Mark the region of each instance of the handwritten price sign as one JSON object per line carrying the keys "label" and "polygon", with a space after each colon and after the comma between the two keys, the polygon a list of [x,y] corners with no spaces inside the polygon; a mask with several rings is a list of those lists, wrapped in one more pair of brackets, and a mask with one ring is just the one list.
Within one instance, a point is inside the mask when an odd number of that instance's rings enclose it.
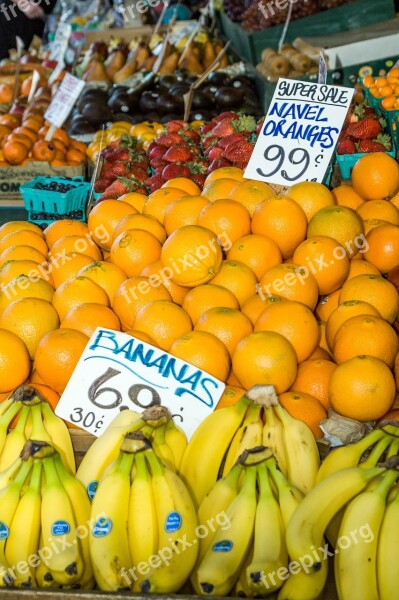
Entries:
{"label": "handwritten price sign", "polygon": [[85,85],[85,82],[67,73],[66,73],[59,88],[46,111],[44,116],[46,120],[56,127],[62,127]]}
{"label": "handwritten price sign", "polygon": [[313,181],[322,182],[336,144],[354,93],[353,89],[343,87],[285,79],[280,79],[278,83],[269,109],[252,155],[245,172],[244,177],[285,186],[301,181]]}
{"label": "handwritten price sign", "polygon": [[84,351],[56,408],[56,414],[62,418],[97,436],[101,434],[121,410],[128,409],[140,412],[151,406],[162,405],[168,408],[177,424],[182,427],[189,439],[203,418],[213,411],[225,388],[225,384],[207,373],[184,361],[127,334],[107,329],[97,328]]}

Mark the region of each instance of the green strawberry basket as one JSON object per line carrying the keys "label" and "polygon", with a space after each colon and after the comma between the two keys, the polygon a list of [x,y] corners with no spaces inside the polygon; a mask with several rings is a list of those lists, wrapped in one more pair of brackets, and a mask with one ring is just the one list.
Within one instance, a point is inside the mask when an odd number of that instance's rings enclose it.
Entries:
{"label": "green strawberry basket", "polygon": [[[354,166],[358,160],[362,157],[366,155],[365,153],[343,154],[340,155],[336,153],[335,156],[335,162],[338,164],[342,178],[345,180],[349,180],[351,176],[351,172]],[[387,154],[395,158],[396,154],[396,149],[393,136],[392,138],[393,148],[391,151],[387,151]]]}
{"label": "green strawberry basket", "polygon": [[382,113],[387,122],[389,131],[394,145],[399,149],[399,110],[383,110]]}

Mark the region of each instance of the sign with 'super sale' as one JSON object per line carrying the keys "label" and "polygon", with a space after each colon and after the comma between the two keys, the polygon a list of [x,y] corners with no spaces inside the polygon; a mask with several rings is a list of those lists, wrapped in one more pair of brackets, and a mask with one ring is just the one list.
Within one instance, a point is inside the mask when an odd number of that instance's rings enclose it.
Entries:
{"label": "sign with 'super sale'", "polygon": [[311,181],[322,182],[328,167],[354,93],[354,89],[337,86],[286,79],[279,79],[275,92],[252,155],[243,177],[286,186],[302,181]]}
{"label": "sign with 'super sale'", "polygon": [[124,333],[98,327],[86,347],[56,408],[56,414],[63,419],[73,423],[92,434],[99,436],[121,410],[128,409],[140,412],[151,406],[162,405],[169,409],[176,424],[182,428],[189,439],[201,421],[213,411],[225,388],[225,384],[202,370],[162,350]]}

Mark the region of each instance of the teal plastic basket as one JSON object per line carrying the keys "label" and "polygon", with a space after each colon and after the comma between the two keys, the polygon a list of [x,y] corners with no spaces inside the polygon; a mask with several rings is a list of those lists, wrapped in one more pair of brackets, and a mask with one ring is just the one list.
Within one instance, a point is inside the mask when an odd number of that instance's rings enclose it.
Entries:
{"label": "teal plastic basket", "polygon": [[383,110],[383,115],[387,122],[389,130],[391,137],[397,148],[399,148],[399,110]]}
{"label": "teal plastic basket", "polygon": [[[340,155],[336,153],[335,156],[335,160],[338,165],[343,179],[348,180],[350,179],[352,170],[357,161],[362,157],[366,155],[365,153],[346,154]],[[393,150],[386,153],[394,158],[395,158],[396,152],[395,148],[395,144],[393,142]]]}
{"label": "teal plastic basket", "polygon": [[[22,195],[25,207],[28,212],[28,220],[41,226],[45,226],[56,220],[65,219],[73,219],[79,221],[86,221],[85,209],[91,185],[81,177],[70,178],[64,177],[47,177],[39,176],[20,186],[20,192]],[[35,187],[38,183],[45,184],[54,183],[74,184],[73,188],[64,193],[58,191],[38,189]]]}

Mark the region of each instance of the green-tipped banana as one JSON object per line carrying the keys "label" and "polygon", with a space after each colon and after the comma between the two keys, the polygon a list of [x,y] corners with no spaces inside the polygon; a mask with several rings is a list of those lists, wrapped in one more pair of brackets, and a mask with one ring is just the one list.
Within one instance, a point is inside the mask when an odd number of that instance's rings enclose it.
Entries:
{"label": "green-tipped banana", "polygon": [[72,474],[76,474],[76,466],[73,447],[71,437],[67,426],[63,420],[55,414],[50,406],[44,401],[40,404],[44,426],[51,439],[51,443],[59,453],[65,466]]}
{"label": "green-tipped banana", "polygon": [[397,553],[399,534],[399,487],[395,486],[396,495],[387,504],[380,531],[377,550],[377,579],[379,596],[379,600],[393,600],[397,595],[399,588],[399,571],[397,567]]}
{"label": "green-tipped banana", "polygon": [[227,475],[233,466],[244,451],[262,445],[262,436],[263,422],[261,416],[262,406],[256,405],[252,405],[249,409],[247,414],[242,424],[236,433],[231,443],[227,453],[223,468],[223,476]]}
{"label": "green-tipped banana", "polygon": [[23,406],[20,412],[18,421],[14,429],[10,431],[6,437],[5,443],[2,451],[0,455],[0,471],[6,470],[19,456],[26,441],[25,432],[25,427],[30,411],[30,407],[26,406]]}
{"label": "green-tipped banana", "polygon": [[268,407],[265,411],[265,424],[263,428],[263,445],[271,449],[281,472],[286,476],[288,475],[288,467],[284,444],[284,435],[282,422],[277,417],[272,407]]}
{"label": "green-tipped banana", "polygon": [[265,463],[261,463],[257,468],[259,495],[256,511],[253,558],[246,571],[248,584],[257,594],[266,595],[279,589],[284,582],[280,579],[274,577],[279,569],[288,567],[288,556],[285,538],[285,530],[279,504],[274,496],[269,478],[269,474]]}
{"label": "green-tipped banana", "polygon": [[11,393],[8,398],[7,398],[1,402],[0,403],[0,417],[7,411],[14,401],[14,397]]}
{"label": "green-tipped banana", "polygon": [[165,439],[166,443],[169,447],[173,453],[175,466],[177,471],[179,470],[182,460],[185,451],[188,443],[186,435],[182,429],[178,426],[171,420],[166,424],[165,431]]}
{"label": "green-tipped banana", "polygon": [[386,435],[380,440],[375,444],[367,458],[363,461],[359,463],[360,467],[367,469],[371,468],[377,465],[377,463],[381,462],[383,458],[385,452],[395,438]]}
{"label": "green-tipped banana", "polygon": [[22,463],[22,458],[18,457],[6,470],[0,472],[0,492],[12,482]]}
{"label": "green-tipped banana", "polygon": [[399,475],[397,471],[390,470],[383,475],[378,485],[371,491],[366,490],[354,498],[348,505],[345,511],[339,532],[338,544],[339,548],[335,557],[335,578],[339,600],[375,600],[379,598],[377,579],[377,551],[380,529],[383,521],[386,505],[386,499],[390,489]]}
{"label": "green-tipped banana", "polygon": [[280,509],[285,529],[286,529],[291,518],[304,495],[290,483],[278,467],[275,460],[270,459],[266,462],[266,466],[271,476],[273,482],[277,490]]}
{"label": "green-tipped banana", "polygon": [[130,453],[121,452],[119,458],[111,471],[101,479],[92,503],[91,517],[92,523],[90,538],[90,551],[94,575],[100,589],[106,591],[116,591],[120,589],[129,589],[131,582],[129,571],[132,567],[132,562],[129,549],[128,532],[128,518],[130,491],[131,482],[130,477],[133,463],[134,455]]}
{"label": "green-tipped banana", "polygon": [[257,501],[256,484],[256,467],[252,466],[245,469],[245,478],[241,489],[226,512],[230,525],[218,528],[213,538],[211,547],[208,549],[198,567],[193,574],[192,581],[197,592],[203,595],[220,596],[227,596],[232,589],[238,577],[253,540]]}
{"label": "green-tipped banana", "polygon": [[165,466],[175,471],[176,469],[174,460],[174,456],[172,450],[166,442],[166,438],[165,433],[166,423],[153,430],[153,434],[151,439],[151,443],[154,451],[160,459],[161,459]]}
{"label": "green-tipped banana", "polygon": [[202,500],[217,480],[222,461],[237,430],[240,426],[245,416],[250,400],[244,395],[236,405],[217,410],[210,414],[198,427],[194,433],[185,451],[180,468],[180,473],[198,507]]}
{"label": "green-tipped banana", "polygon": [[10,534],[6,542],[5,554],[8,564],[14,566],[13,573],[15,577],[14,585],[20,587],[35,587],[36,583],[34,570],[28,562],[31,557],[37,554],[39,542],[41,522],[41,487],[42,465],[39,460],[33,466],[29,484],[27,490],[21,497],[12,520],[10,530]]}

